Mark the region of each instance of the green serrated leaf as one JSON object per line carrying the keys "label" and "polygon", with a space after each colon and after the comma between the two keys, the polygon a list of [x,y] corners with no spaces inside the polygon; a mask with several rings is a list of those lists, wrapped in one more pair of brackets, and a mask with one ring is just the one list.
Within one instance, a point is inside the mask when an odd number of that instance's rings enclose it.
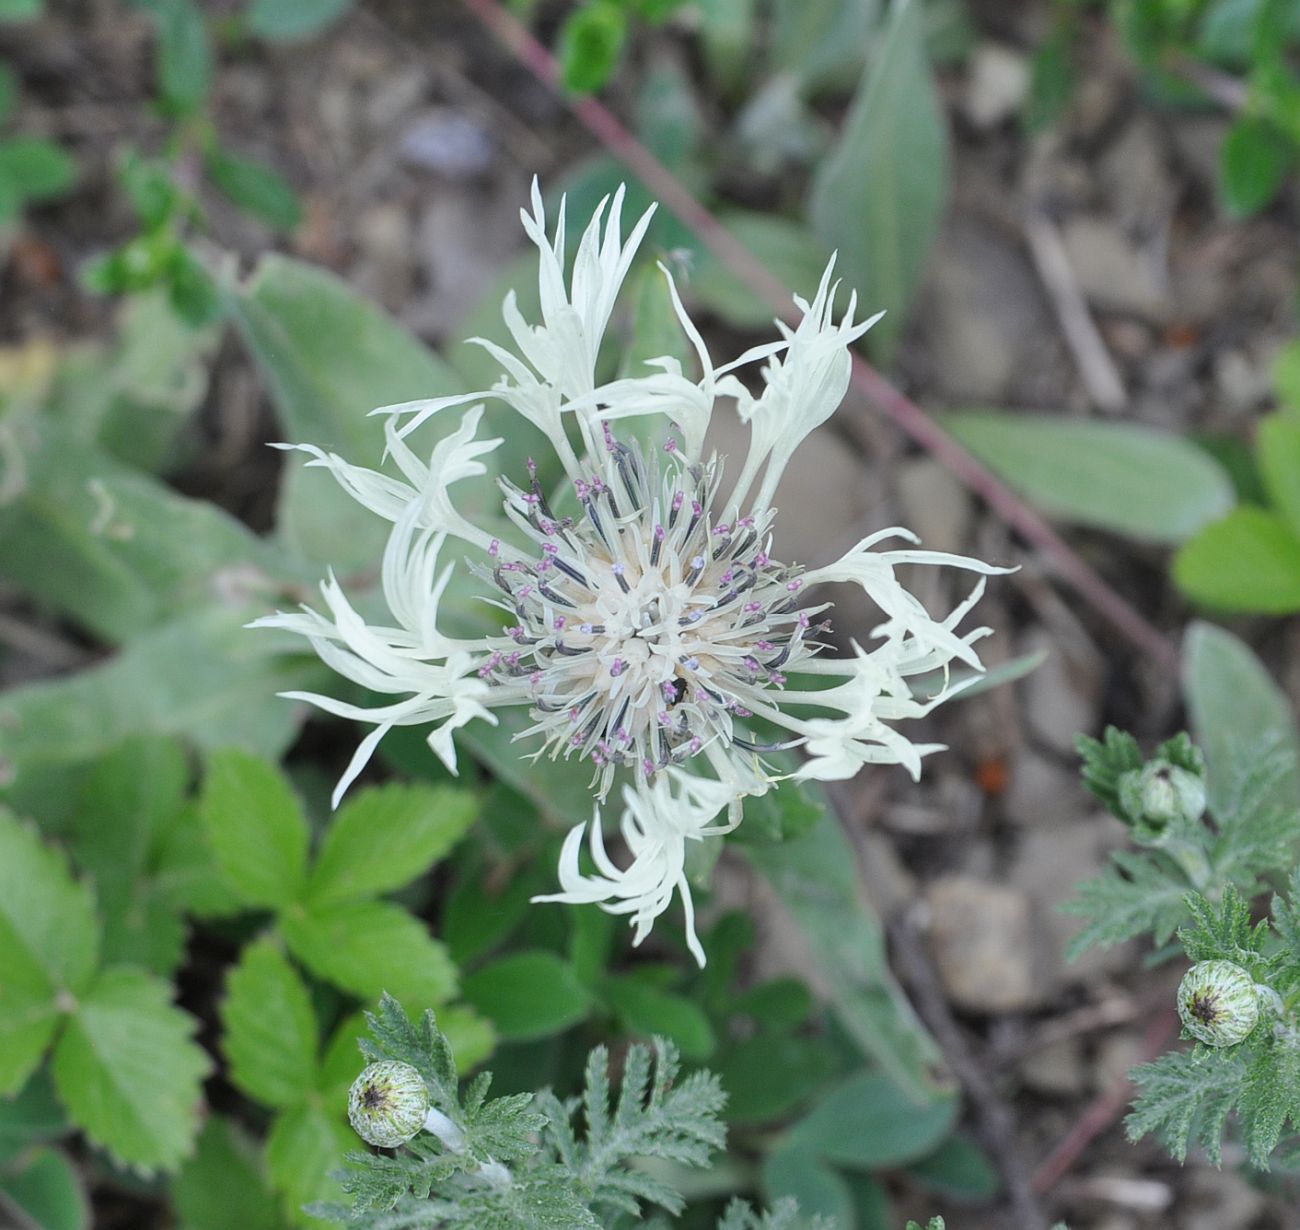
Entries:
{"label": "green serrated leaf", "polygon": [[1212,609],[1284,615],[1300,609],[1300,535],[1283,517],[1252,505],[1242,505],[1203,529],[1180,550],[1174,561],[1173,575],[1178,586],[1193,600]]}
{"label": "green serrated leaf", "polygon": [[171,985],[141,971],[121,967],[106,971],[81,995],[54,1052],[52,1069],[56,1086],[75,1124],[120,1162],[143,1172],[174,1169],[191,1151],[198,1132],[202,1080],[212,1067],[206,1053],[191,1040],[198,1022],[173,1005]]}
{"label": "green serrated leaf", "polygon": [[77,164],[61,147],[48,140],[18,137],[0,141],[0,185],[22,201],[38,201],[60,196],[71,188],[77,177]]}
{"label": "green serrated leaf", "polygon": [[281,1230],[283,1224],[276,1202],[269,1189],[264,1167],[251,1139],[231,1120],[214,1115],[208,1121],[198,1141],[196,1154],[182,1169],[171,1184],[171,1194],[185,1230]]}
{"label": "green serrated leaf", "polygon": [[19,90],[19,84],[17,76],[8,65],[0,64],[0,123],[8,121],[17,102]]}
{"label": "green serrated leaf", "polygon": [[60,1016],[91,982],[97,963],[99,935],[89,888],[72,880],[64,858],[41,842],[35,831],[0,808],[0,1094],[9,1094],[22,1087],[51,1041]]}
{"label": "green serrated leaf", "polygon": [[174,741],[144,737],[127,741],[97,764],[84,785],[73,843],[79,864],[93,874],[103,922],[103,961],[140,964],[158,973],[169,974],[179,964],[183,951],[185,930],[177,905],[153,880],[161,845],[183,808],[190,772],[184,749]]}
{"label": "green serrated leaf", "polygon": [[717,1068],[719,1077],[728,1093],[727,1116],[729,1122],[745,1125],[769,1123],[785,1116],[816,1093],[838,1070],[839,1062],[822,1039],[761,1034],[725,1047],[719,1058]]}
{"label": "green serrated leaf", "polygon": [[592,1007],[591,994],[579,981],[570,966],[551,952],[517,952],[493,962],[464,979],[463,993],[465,1000],[490,1020],[504,1039],[514,1041],[543,1037],[559,1032],[586,1018]]}
{"label": "green serrated leaf", "polygon": [[992,1200],[1001,1188],[1001,1179],[997,1169],[984,1151],[964,1136],[952,1135],[935,1152],[907,1167],[907,1173],[932,1191],[963,1201],[982,1202]]}
{"label": "green serrated leaf", "polygon": [[568,91],[577,94],[589,94],[603,87],[613,74],[628,33],[628,19],[625,9],[611,0],[591,0],[570,14],[562,27],[559,36],[559,57],[563,84]]}
{"label": "green serrated leaf", "polygon": [[191,801],[177,813],[159,835],[155,845],[150,881],[151,889],[175,912],[190,914],[198,918],[213,918],[240,912],[240,900],[221,875],[213,853],[207,842],[197,802]]}
{"label": "green serrated leaf", "polygon": [[56,1139],[69,1131],[66,1114],[58,1102],[46,1071],[36,1072],[16,1096],[0,1098],[0,1163],[6,1162],[32,1145]]}
{"label": "green serrated leaf", "polygon": [[344,1019],[336,1029],[325,1048],[315,1083],[326,1108],[345,1105],[348,1091],[366,1063],[359,1046],[359,1040],[368,1033],[365,1013],[357,1012]]}
{"label": "green serrated leaf", "polygon": [[[42,1148],[30,1153],[23,1168],[15,1172],[0,1171],[0,1196],[8,1196],[32,1221],[21,1226],[19,1230],[27,1230],[28,1224],[38,1230],[86,1230],[90,1225],[90,1207],[78,1172],[65,1155],[54,1150]],[[5,1211],[0,1201],[0,1215]]]}
{"label": "green serrated leaf", "polygon": [[712,1054],[717,1044],[717,1039],[706,1013],[687,998],[664,991],[634,977],[608,978],[603,985],[604,997],[629,1031],[644,1038],[660,1035],[670,1038],[688,1058],[698,1061],[706,1059]]}
{"label": "green serrated leaf", "polygon": [[921,0],[899,0],[892,7],[838,141],[814,175],[808,214],[821,241],[840,255],[839,274],[857,291],[867,313],[886,308],[889,314],[867,335],[868,346],[881,363],[890,361],[937,233],[948,191],[948,135],[924,44],[924,18]]}
{"label": "green serrated leaf", "polygon": [[230,973],[222,1009],[224,1033],[223,1048],[231,1067],[231,1079],[244,1093],[272,1107],[286,1108],[298,1105],[316,1085],[319,1032],[308,989],[272,941],[264,938],[246,948],[238,965]]}
{"label": "green serrated leaf", "polygon": [[1300,423],[1294,415],[1276,414],[1267,417],[1259,424],[1256,447],[1259,466],[1270,498],[1277,510],[1283,514],[1296,534],[1300,536]]}
{"label": "green serrated leaf", "polygon": [[1016,490],[1048,514],[1070,522],[1123,533],[1152,542],[1180,543],[1231,509],[1235,498],[1230,479],[1217,462],[1201,449],[1173,433],[1134,424],[1073,419],[1057,416],[980,410],[941,415],[943,424],[971,451]]}
{"label": "green serrated leaf", "polygon": [[344,1119],[342,1106],[332,1114],[316,1106],[302,1105],[281,1114],[274,1123],[267,1141],[266,1162],[273,1185],[282,1195],[282,1207],[285,1214],[294,1224],[306,1227],[320,1227],[323,1223],[303,1212],[303,1206],[313,1201],[336,1200],[343,1194],[339,1184],[331,1175],[339,1169],[347,1152],[355,1147],[356,1138]]}
{"label": "green serrated leaf", "polygon": [[338,811],[327,833],[308,882],[305,899],[317,907],[391,891],[421,875],[446,855],[478,816],[478,802],[472,794],[462,790],[391,784],[358,794]]}
{"label": "green serrated leaf", "polygon": [[1254,213],[1270,203],[1278,193],[1288,171],[1295,163],[1295,151],[1283,133],[1265,119],[1246,115],[1234,123],[1223,143],[1220,168],[1220,181],[1224,203],[1229,212],[1240,217]]}
{"label": "green serrated leaf", "polygon": [[1300,411],[1300,339],[1291,342],[1280,350],[1274,365],[1274,381],[1280,401],[1284,407],[1294,411]]}
{"label": "green serrated leaf", "polygon": [[960,1104],[954,1094],[921,1108],[900,1089],[878,1073],[865,1073],[850,1077],[836,1087],[796,1126],[790,1139],[801,1149],[845,1167],[876,1170],[913,1162],[931,1153],[953,1127]]}
{"label": "green serrated leaf", "polygon": [[444,1004],[456,991],[457,973],[444,946],[430,935],[426,925],[398,906],[383,901],[363,900],[318,907],[314,905],[293,908],[281,917],[281,929],[292,953],[319,977],[365,999],[375,999],[384,991],[425,1008]]}
{"label": "green serrated leaf", "polygon": [[774,1201],[786,1197],[795,1199],[803,1215],[825,1217],[835,1227],[856,1227],[851,1189],[845,1179],[818,1157],[794,1144],[789,1143],[776,1149],[763,1161],[762,1184],[767,1197]]}
{"label": "green serrated leaf", "polygon": [[211,755],[203,789],[201,811],[205,831],[219,866],[231,889],[244,901],[253,906],[282,907],[299,898],[305,884],[309,832],[298,801],[285,777],[272,764],[248,753],[229,748]]}

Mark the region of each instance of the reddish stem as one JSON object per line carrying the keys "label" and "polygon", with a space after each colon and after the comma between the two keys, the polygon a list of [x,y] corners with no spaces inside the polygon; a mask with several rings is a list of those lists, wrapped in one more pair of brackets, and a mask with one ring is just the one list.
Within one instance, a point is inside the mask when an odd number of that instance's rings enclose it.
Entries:
{"label": "reddish stem", "polygon": [[[1177,647],[1090,566],[1040,516],[901,391],[856,353],[853,357],[853,384],[866,398],[988,504],[1004,520],[1054,561],[1058,574],[1136,647],[1169,671],[1177,669]],[[594,97],[573,97],[564,93],[558,63],[542,44],[495,0],[463,0],[466,5],[538,79],[561,96],[577,118],[612,154],[625,164],[670,211],[674,213],[731,272],[741,279],[784,320],[793,316],[790,292],[619,120]]]}
{"label": "reddish stem", "polygon": [[[1034,1172],[1032,1183],[1034,1191],[1040,1194],[1050,1191],[1071,1168],[1090,1143],[1105,1130],[1130,1102],[1133,1092],[1132,1082],[1126,1076],[1118,1080],[1094,1100]],[[1156,1016],[1145,1033],[1136,1063],[1149,1062],[1162,1052],[1176,1031],[1178,1020],[1175,1012],[1167,1009]]]}

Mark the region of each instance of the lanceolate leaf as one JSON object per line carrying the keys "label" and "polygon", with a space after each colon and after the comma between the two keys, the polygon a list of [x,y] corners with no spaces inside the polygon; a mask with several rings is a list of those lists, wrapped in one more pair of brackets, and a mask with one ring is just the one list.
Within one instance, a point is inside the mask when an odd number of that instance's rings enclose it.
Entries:
{"label": "lanceolate leaf", "polygon": [[275,691],[317,686],[325,673],[318,663],[284,655],[285,638],[247,632],[242,625],[257,612],[211,607],[167,624],[141,637],[109,661],[62,678],[14,689],[0,697],[0,757],[21,775],[26,765],[66,764],[92,759],[128,736],[143,731],[181,735],[201,747],[242,746],[275,756],[292,741],[300,721],[300,711],[275,696]]}
{"label": "lanceolate leaf", "polygon": [[1269,793],[1279,806],[1293,810],[1300,801],[1300,738],[1289,700],[1247,645],[1229,632],[1208,623],[1195,622],[1187,633],[1184,650],[1183,686],[1191,714],[1194,738],[1205,754],[1210,808],[1223,823],[1232,817],[1247,773],[1263,754],[1280,754],[1289,762]]}
{"label": "lanceolate leaf", "polygon": [[61,855],[42,843],[35,831],[0,809],[0,1096],[21,1089],[52,1039],[60,1016],[93,978],[98,952],[98,932],[90,890],[73,880]]}
{"label": "lanceolate leaf", "polygon": [[111,642],[123,642],[185,611],[218,605],[237,576],[245,586],[260,579],[263,588],[292,571],[284,556],[212,503],[186,498],[153,477],[130,468],[88,444],[76,442],[68,428],[45,420],[19,434],[26,484],[17,497],[0,506],[0,569],[38,600],[63,612],[84,628]]}
{"label": "lanceolate leaf", "polygon": [[225,1030],[223,1047],[231,1066],[231,1077],[236,1085],[250,1096],[272,1107],[293,1107],[303,1100],[315,1086],[319,1035],[309,993],[298,974],[270,940],[261,940],[246,948],[238,966],[230,973],[221,1014]]}
{"label": "lanceolate leaf", "polygon": [[837,145],[819,167],[812,189],[809,215],[821,241],[840,255],[839,273],[857,292],[865,315],[883,309],[889,313],[867,336],[868,344],[880,361],[888,362],[899,337],[909,303],[921,277],[941,219],[948,188],[948,138],[924,43],[924,9],[920,0],[896,0],[854,100]]}
{"label": "lanceolate leaf", "polygon": [[[454,375],[432,352],[332,273],[274,254],[263,259],[251,280],[233,295],[234,315],[256,363],[268,381],[286,440],[336,450],[356,465],[379,466],[384,449],[383,422],[367,415],[376,406],[455,393],[463,389]],[[385,524],[358,506],[326,473],[305,468],[301,458],[292,458],[286,470],[279,507],[280,533],[305,556],[338,569],[372,567],[382,552]]]}
{"label": "lanceolate leaf", "polygon": [[275,766],[246,752],[230,749],[216,753],[211,759],[203,789],[202,812],[204,826],[222,872],[231,888],[249,905],[281,907],[296,899],[304,885],[309,832],[298,802],[287,781]]}
{"label": "lanceolate leaf", "polygon": [[191,1151],[198,1130],[202,1080],[211,1067],[206,1053],[191,1040],[197,1023],[172,1003],[171,985],[137,970],[124,967],[106,971],[80,998],[54,1053],[53,1072],[58,1090],[75,1123],[119,1161],[144,1172],[175,1168]]}
{"label": "lanceolate leaf", "polygon": [[446,853],[476,819],[479,804],[469,791],[391,784],[355,795],[337,813],[329,829],[309,879],[307,897],[316,907],[381,893],[400,887],[423,873]]}
{"label": "lanceolate leaf", "polygon": [[814,826],[795,839],[778,843],[737,846],[773,887],[805,939],[818,974],[813,985],[823,985],[840,1022],[864,1053],[872,1057],[921,1107],[950,1097],[934,1078],[942,1063],[938,1048],[915,1015],[888,970],[881,925],[862,896],[854,854],[832,813],[824,812]]}
{"label": "lanceolate leaf", "polygon": [[1029,414],[987,411],[964,411],[943,416],[944,425],[973,453],[1015,489],[1047,513],[1073,523],[1116,531],[1154,542],[1179,543],[1232,508],[1234,497],[1229,477],[1208,454],[1174,434],[1138,425]]}

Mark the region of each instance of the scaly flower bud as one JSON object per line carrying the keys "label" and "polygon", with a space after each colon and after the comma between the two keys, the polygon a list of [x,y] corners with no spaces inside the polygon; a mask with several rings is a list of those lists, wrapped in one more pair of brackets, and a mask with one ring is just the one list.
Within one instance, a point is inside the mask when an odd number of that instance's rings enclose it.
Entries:
{"label": "scaly flower bud", "polygon": [[1207,1045],[1219,1047],[1237,1045],[1250,1034],[1258,1022],[1260,1010],[1260,990],[1248,972],[1234,963],[1226,960],[1200,961],[1188,971],[1180,985],[1177,998],[1179,1015],[1188,1033]]}
{"label": "scaly flower bud", "polygon": [[1139,835],[1153,840],[1171,827],[1183,823],[1193,824],[1201,818],[1206,806],[1206,789],[1204,779],[1197,774],[1161,758],[1148,762],[1142,769],[1125,773],[1119,783],[1120,802]]}
{"label": "scaly flower bud", "polygon": [[430,1107],[428,1089],[418,1070],[409,1064],[395,1061],[376,1062],[366,1067],[350,1088],[348,1104],[349,1119],[354,1129],[368,1143],[380,1147],[395,1148],[412,1139],[424,1126]]}

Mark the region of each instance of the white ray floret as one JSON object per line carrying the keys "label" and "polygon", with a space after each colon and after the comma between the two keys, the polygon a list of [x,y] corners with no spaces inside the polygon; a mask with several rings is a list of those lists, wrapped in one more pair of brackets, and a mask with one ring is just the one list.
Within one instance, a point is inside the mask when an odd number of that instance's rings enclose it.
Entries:
{"label": "white ray floret", "polygon": [[[743,798],[761,793],[790,770],[770,762],[776,751],[799,746],[807,755],[794,777],[846,779],[866,764],[901,764],[915,777],[934,744],[912,742],[897,724],[924,715],[960,688],[918,698],[909,682],[958,662],[982,670],[975,646],[989,629],[958,630],[985,585],[937,620],[895,575],[899,565],[942,565],[985,575],[1007,570],[964,557],[921,550],[905,528],[881,529],[831,564],[809,571],[774,557],[776,486],[797,445],[834,412],[849,385],[852,345],[879,317],[854,323],[855,297],[837,322],[832,260],[797,327],[717,368],[668,275],[666,288],[702,368],[694,381],[672,357],[654,360],[645,375],[598,384],[597,356],[615,301],[652,216],[649,210],[622,239],[622,189],[596,211],[566,278],[563,205],[551,238],[537,187],[523,226],[539,253],[540,324],[525,321],[511,294],[503,313],[518,353],[484,342],[503,370],[493,389],[382,408],[393,475],[299,444],[365,507],[392,523],[380,574],[391,626],[367,624],[331,575],[322,585],[324,609],[275,614],[256,623],[301,633],[333,670],[392,701],[369,709],[317,694],[293,694],[330,712],[374,724],[339,784],[336,801],[393,725],[430,726],[429,745],[455,771],[454,731],[503,707],[526,708],[533,724],[521,734],[533,756],[587,760],[598,806],[621,780],[624,867],[606,851],[599,814],[571,830],[561,859],[559,900],[592,902],[631,918],[638,943],[676,894],[683,898],[690,948],[702,962],[684,868],[687,843],[726,831],[741,820]],[[560,489],[547,490],[531,460],[525,474],[500,479],[506,530],[473,525],[455,506],[453,486],[487,476],[485,458],[503,441],[478,439],[484,399],[502,401],[547,436],[564,473]],[[836,583],[858,585],[881,612],[868,645],[843,658],[828,653],[826,603],[806,600],[809,588]],[[504,626],[474,639],[448,635],[439,624],[439,605],[460,557],[505,617]],[[732,490],[722,484],[722,461],[703,452],[711,416],[731,400],[752,436]],[[424,460],[408,442],[414,429],[436,415],[470,405]],[[624,419],[648,416],[662,420],[661,444],[651,449],[617,433]],[[888,537],[907,540],[906,549],[875,550]],[[585,848],[597,872],[580,870]]]}

